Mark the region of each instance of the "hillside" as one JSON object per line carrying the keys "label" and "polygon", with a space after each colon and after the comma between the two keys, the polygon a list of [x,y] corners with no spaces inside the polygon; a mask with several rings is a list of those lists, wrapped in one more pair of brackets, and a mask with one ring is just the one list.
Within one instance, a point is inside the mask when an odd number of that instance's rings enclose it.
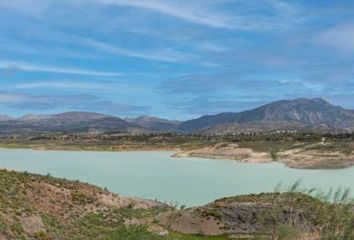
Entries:
{"label": "hillside", "polygon": [[[0,170],[0,239],[4,240],[19,239],[36,239],[40,240],[61,239],[162,239],[159,233],[164,232],[164,229],[153,223],[153,217],[159,213],[172,208],[165,204],[154,201],[119,196],[91,185],[43,176]],[[176,235],[176,239],[185,239]]]}
{"label": "hillside", "polygon": [[129,118],[123,119],[119,117],[89,112],[66,112],[64,113],[49,115],[40,115],[28,114],[18,118],[13,118],[9,116],[3,115],[0,116],[0,134],[5,134],[9,135],[14,134],[26,134],[51,133],[124,133],[131,134],[145,132],[143,133],[156,132],[171,132],[180,123],[177,121],[171,121],[154,117],[144,116],[136,118]]}
{"label": "hillside", "polygon": [[[118,196],[100,188],[87,184],[31,174],[0,170],[0,239],[36,239],[40,240],[61,239],[69,239],[162,240],[225,240],[233,235],[233,239],[253,239],[257,236],[263,239],[352,239],[353,235],[352,219],[353,213],[345,192],[336,193],[337,202],[342,204],[337,205],[326,203],[301,193],[274,193],[233,197],[218,200],[204,206],[178,209],[159,202],[148,200]],[[297,190],[295,184],[291,191]]]}
{"label": "hillside", "polygon": [[154,132],[171,132],[182,122],[170,120],[158,118],[157,117],[145,116],[140,116],[142,117],[132,118],[126,118],[125,120],[129,123],[137,126],[149,131]]}
{"label": "hillside", "polygon": [[82,112],[67,112],[65,113],[50,115],[34,115],[32,114],[26,115],[20,118],[0,122],[0,132],[3,134],[23,134],[46,133],[78,133],[101,132],[115,131],[128,133],[138,128],[136,125],[131,124],[120,118],[96,113]]}
{"label": "hillside", "polygon": [[0,113],[0,122],[3,121],[8,121],[14,119],[10,116],[6,115],[1,115]]}
{"label": "hillside", "polygon": [[196,119],[187,121],[177,126],[181,131],[188,132],[192,131],[197,132],[205,131],[211,133],[230,133],[247,129],[249,131],[276,130],[285,129],[329,131],[334,131],[339,130],[346,131],[350,131],[354,129],[354,111],[345,109],[341,107],[333,105],[320,98],[310,99],[302,99],[277,101],[254,109],[238,113],[223,113],[215,115],[206,116]]}

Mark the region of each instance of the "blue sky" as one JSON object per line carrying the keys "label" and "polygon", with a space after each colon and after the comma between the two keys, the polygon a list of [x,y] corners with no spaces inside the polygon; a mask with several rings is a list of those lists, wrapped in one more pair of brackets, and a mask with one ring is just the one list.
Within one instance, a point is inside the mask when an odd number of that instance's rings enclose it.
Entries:
{"label": "blue sky", "polygon": [[187,119],[206,114],[212,114],[227,111],[241,111],[276,100],[303,97],[321,97],[335,104],[354,109],[354,1],[312,0],[282,1],[276,0],[73,0],[0,0],[0,113],[18,116],[27,113],[46,114],[67,111],[93,111],[123,116],[153,115],[173,119]]}

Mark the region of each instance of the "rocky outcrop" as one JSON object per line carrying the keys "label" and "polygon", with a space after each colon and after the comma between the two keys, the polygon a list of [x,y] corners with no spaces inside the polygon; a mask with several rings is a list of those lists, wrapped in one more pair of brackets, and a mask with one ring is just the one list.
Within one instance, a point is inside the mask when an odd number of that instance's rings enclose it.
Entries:
{"label": "rocky outcrop", "polygon": [[192,208],[180,210],[181,211],[160,214],[157,218],[163,225],[173,230],[187,234],[199,234],[212,236],[221,235],[235,235],[260,234],[269,235],[279,226],[290,226],[297,229],[302,233],[315,232],[320,230],[321,222],[324,219],[318,219],[326,204],[302,194],[279,194],[273,193],[271,194],[266,194],[242,196],[222,199],[201,207]]}
{"label": "rocky outcrop", "polygon": [[29,216],[24,216],[20,217],[20,221],[23,229],[25,233],[31,236],[35,235],[38,232],[44,231],[44,225],[41,217],[37,215],[31,215]]}

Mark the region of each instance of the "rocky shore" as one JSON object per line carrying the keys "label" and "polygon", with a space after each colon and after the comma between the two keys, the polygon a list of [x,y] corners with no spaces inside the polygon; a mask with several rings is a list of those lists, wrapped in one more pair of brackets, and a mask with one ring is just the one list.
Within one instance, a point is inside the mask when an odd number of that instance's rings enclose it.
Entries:
{"label": "rocky shore", "polygon": [[244,162],[259,163],[264,163],[271,162],[271,159],[269,153],[260,152],[256,152],[249,148],[241,148],[238,144],[220,143],[214,146],[210,147],[206,147],[198,149],[192,150],[180,150],[171,156],[176,157],[197,157],[201,158],[222,159],[227,159],[236,160]]}
{"label": "rocky shore", "polygon": [[241,146],[235,143],[219,143],[215,145],[191,150],[179,150],[171,156],[176,157],[194,157],[216,159],[223,159],[236,160],[241,162],[254,163],[270,163],[278,162],[284,164],[289,168],[306,169],[333,169],[350,167],[354,165],[354,155],[350,149],[334,148],[331,143],[294,144],[283,149],[279,148],[275,145],[273,150],[265,151],[255,150],[251,148]]}

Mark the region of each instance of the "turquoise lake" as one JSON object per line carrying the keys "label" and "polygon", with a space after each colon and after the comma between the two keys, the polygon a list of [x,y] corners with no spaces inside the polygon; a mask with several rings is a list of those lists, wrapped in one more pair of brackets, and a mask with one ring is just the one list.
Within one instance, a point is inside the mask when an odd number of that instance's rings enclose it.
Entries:
{"label": "turquoise lake", "polygon": [[54,151],[18,150],[0,149],[0,166],[34,173],[45,174],[49,173],[53,176],[86,182],[103,187],[107,187],[111,191],[121,195],[156,199],[174,204],[191,206],[205,204],[221,197],[243,194],[273,191],[277,184],[283,181],[283,186],[289,186],[301,178],[301,186],[308,188],[316,187],[326,192],[331,188],[349,188],[354,191],[354,168],[334,170],[301,170],[291,169],[277,163],[267,164],[250,164],[227,160],[215,160],[195,158],[170,158],[171,152],[88,152]]}

